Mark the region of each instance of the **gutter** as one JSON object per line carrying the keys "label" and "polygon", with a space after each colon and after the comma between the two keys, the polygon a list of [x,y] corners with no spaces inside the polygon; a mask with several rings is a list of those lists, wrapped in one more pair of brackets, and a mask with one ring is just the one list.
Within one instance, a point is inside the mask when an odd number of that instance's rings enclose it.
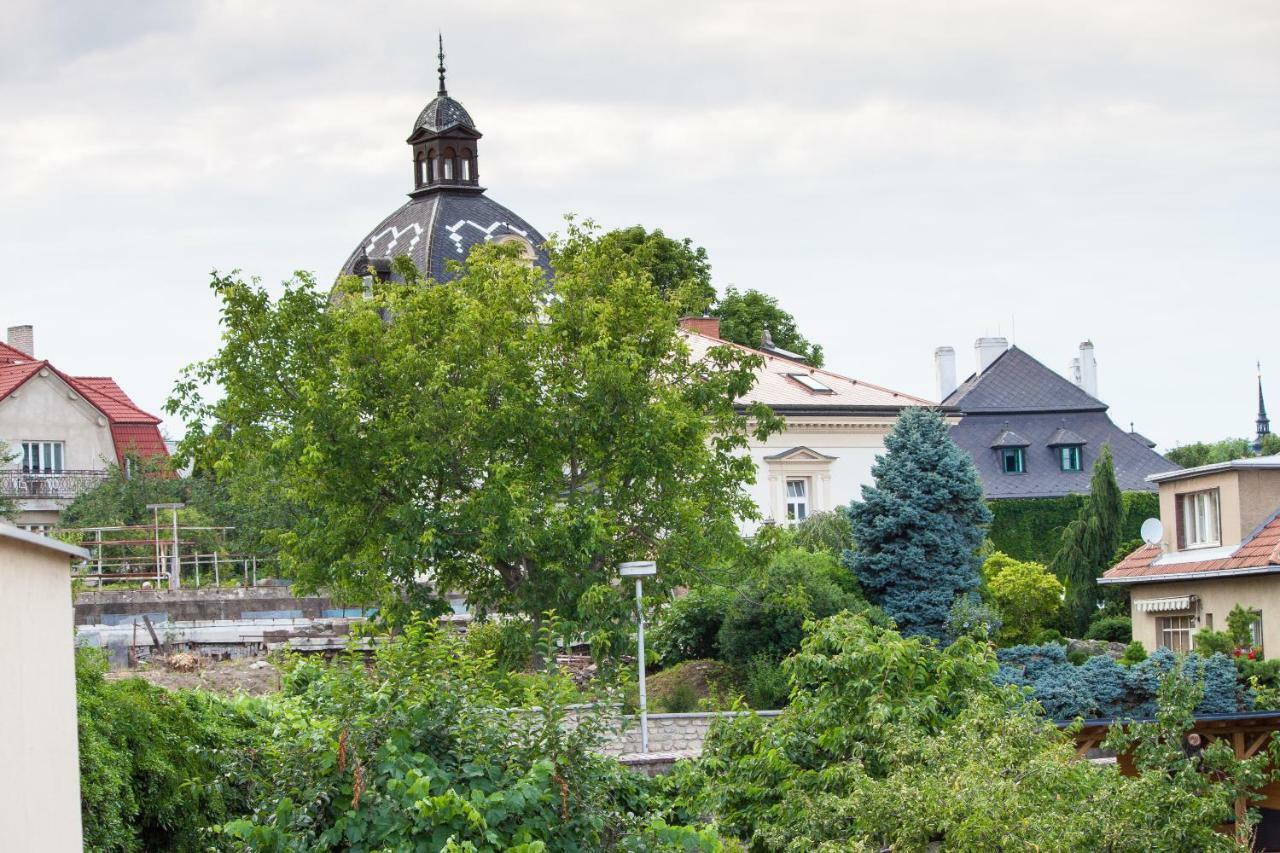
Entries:
{"label": "gutter", "polygon": [[1151,575],[1111,578],[1102,577],[1097,579],[1098,585],[1115,585],[1181,581],[1191,581],[1201,579],[1227,578],[1273,574],[1280,574],[1280,564],[1261,567],[1233,569],[1198,572],[1187,572],[1164,575]]}

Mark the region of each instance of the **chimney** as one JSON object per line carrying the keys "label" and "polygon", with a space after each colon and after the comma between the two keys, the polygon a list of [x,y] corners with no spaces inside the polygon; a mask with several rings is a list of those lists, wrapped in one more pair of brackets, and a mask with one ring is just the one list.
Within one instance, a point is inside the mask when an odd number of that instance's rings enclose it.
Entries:
{"label": "chimney", "polygon": [[679,321],[680,328],[710,337],[720,339],[720,318],[703,315],[699,317],[691,316],[682,317]]}
{"label": "chimney", "polygon": [[976,340],[974,345],[975,351],[976,369],[979,374],[985,371],[1008,347],[1007,339],[1003,337],[981,337]]}
{"label": "chimney", "polygon": [[1079,387],[1081,384],[1081,368],[1080,359],[1077,357],[1070,360],[1067,372],[1067,376],[1071,382]]}
{"label": "chimney", "polygon": [[942,346],[935,349],[935,368],[938,396],[939,402],[944,400],[957,388],[956,375],[956,359],[954,347]]}
{"label": "chimney", "polygon": [[20,325],[7,328],[7,341],[8,345],[17,349],[34,359],[33,325]]}
{"label": "chimney", "polygon": [[1088,394],[1093,397],[1098,398],[1097,369],[1094,353],[1094,346],[1091,341],[1086,340],[1079,345],[1080,381],[1080,387]]}

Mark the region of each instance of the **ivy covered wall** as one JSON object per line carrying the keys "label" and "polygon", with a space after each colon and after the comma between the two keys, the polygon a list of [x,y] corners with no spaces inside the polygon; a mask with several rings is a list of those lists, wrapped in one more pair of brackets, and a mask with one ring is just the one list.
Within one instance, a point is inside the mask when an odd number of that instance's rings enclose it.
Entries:
{"label": "ivy covered wall", "polygon": [[[1074,519],[1086,500],[1087,494],[1050,498],[1007,499],[987,502],[994,516],[988,535],[995,548],[1019,560],[1029,560],[1049,564],[1059,548],[1063,529]],[[1127,492],[1122,495],[1125,509],[1121,541],[1140,539],[1140,525],[1146,518],[1159,516],[1158,494],[1143,492]]]}

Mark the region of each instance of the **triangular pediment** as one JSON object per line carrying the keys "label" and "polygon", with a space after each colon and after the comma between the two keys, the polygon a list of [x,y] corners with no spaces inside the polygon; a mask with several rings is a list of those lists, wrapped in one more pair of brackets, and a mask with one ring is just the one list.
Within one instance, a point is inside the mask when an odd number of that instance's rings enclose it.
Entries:
{"label": "triangular pediment", "polygon": [[829,462],[834,461],[836,457],[823,454],[804,446],[798,446],[764,458],[768,461],[773,462]]}

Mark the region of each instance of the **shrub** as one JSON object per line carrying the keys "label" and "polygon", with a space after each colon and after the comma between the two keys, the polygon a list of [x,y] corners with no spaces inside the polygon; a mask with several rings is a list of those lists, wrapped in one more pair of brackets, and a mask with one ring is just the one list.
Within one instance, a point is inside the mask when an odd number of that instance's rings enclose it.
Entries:
{"label": "shrub", "polygon": [[785,707],[789,699],[790,686],[787,674],[777,660],[765,654],[758,654],[747,663],[744,682],[745,697],[750,707],[757,709],[775,709]]}
{"label": "shrub", "polygon": [[997,551],[988,556],[983,566],[983,572],[990,595],[1004,618],[1005,639],[1015,642],[1026,642],[1038,634],[1043,624],[1053,618],[1061,604],[1064,588],[1061,582],[1041,563],[1016,561],[1007,555]]}
{"label": "shrub", "polygon": [[695,710],[699,702],[712,696],[736,693],[736,675],[728,665],[714,660],[686,661],[647,677],[647,693],[651,704],[672,713]]}
{"label": "shrub", "polygon": [[963,635],[983,640],[997,636],[1001,631],[1002,625],[1001,614],[995,607],[982,601],[976,593],[968,593],[957,597],[949,612],[946,627],[946,638],[948,642],[953,642]]}
{"label": "shrub", "polygon": [[1066,644],[1066,642],[1063,638],[1061,632],[1056,629],[1044,629],[1037,634],[1031,641],[1034,645],[1042,645],[1051,643]]}
{"label": "shrub", "polygon": [[530,666],[534,650],[533,626],[526,618],[501,618],[472,622],[465,633],[464,647],[467,654],[476,657],[491,655],[495,667],[502,673],[522,672]]}
{"label": "shrub", "polygon": [[[825,552],[837,558],[841,557],[845,551],[855,547],[850,519],[844,507],[840,507],[833,511],[814,513],[792,528],[794,545],[812,552]],[[849,576],[853,581],[851,572]]]}
{"label": "shrub", "polygon": [[651,637],[654,651],[661,666],[671,666],[683,661],[720,657],[718,635],[735,593],[726,587],[709,584],[692,588],[687,594],[663,606],[656,616]]}
{"label": "shrub", "polygon": [[1122,643],[1129,643],[1132,639],[1132,620],[1128,617],[1116,616],[1095,619],[1089,626],[1085,634],[1085,639]]}
{"label": "shrub", "polygon": [[1130,666],[1139,663],[1147,658],[1147,653],[1143,644],[1139,641],[1133,641],[1127,645],[1118,663],[1124,666]]}
{"label": "shrub", "polygon": [[1220,653],[1230,655],[1235,646],[1230,636],[1227,632],[1204,628],[1196,632],[1193,645],[1197,653],[1206,656]]}
{"label": "shrub", "polygon": [[1068,651],[1067,655],[1067,659],[1070,664],[1074,666],[1080,666],[1090,657],[1089,653],[1081,649],[1079,649],[1072,651]]}

